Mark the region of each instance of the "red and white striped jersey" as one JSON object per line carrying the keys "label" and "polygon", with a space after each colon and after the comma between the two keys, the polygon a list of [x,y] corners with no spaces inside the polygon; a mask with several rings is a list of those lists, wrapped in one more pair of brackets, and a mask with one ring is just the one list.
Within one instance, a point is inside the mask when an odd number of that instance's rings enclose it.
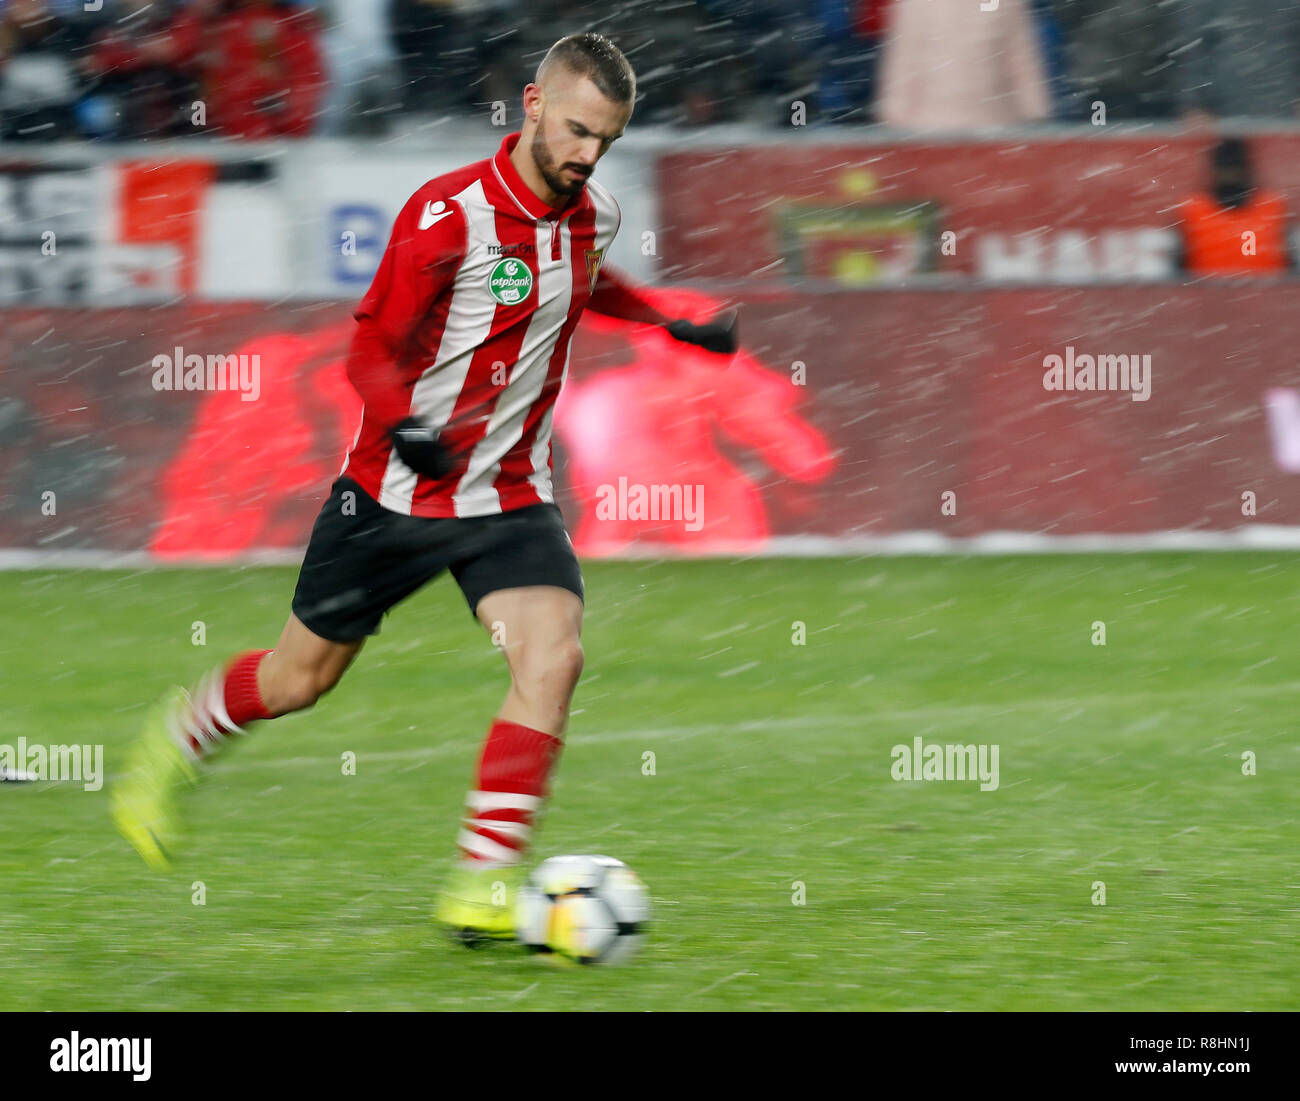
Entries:
{"label": "red and white striped jersey", "polygon": [[[427,517],[478,516],[552,501],[551,437],[553,406],[567,374],[571,339],[585,305],[596,289],[601,262],[618,230],[622,214],[611,194],[592,178],[563,208],[548,208],[523,182],[509,158],[520,134],[507,135],[495,156],[438,177],[416,191],[396,219],[390,242],[371,286],[355,313],[359,322],[376,327],[402,390],[384,418],[369,400],[343,470],[384,507],[400,513]],[[418,475],[401,462],[389,441],[393,415],[417,414],[441,429],[440,439],[457,459],[454,471],[440,481]]]}

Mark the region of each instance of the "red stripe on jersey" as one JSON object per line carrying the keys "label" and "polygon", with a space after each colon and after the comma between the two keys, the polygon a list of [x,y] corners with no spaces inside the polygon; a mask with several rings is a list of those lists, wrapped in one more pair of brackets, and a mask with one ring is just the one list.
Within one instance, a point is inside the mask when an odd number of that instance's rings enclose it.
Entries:
{"label": "red stripe on jersey", "polygon": [[[528,412],[520,440],[502,460],[495,484],[503,511],[523,507],[541,500],[528,479],[534,472],[532,454],[544,416],[553,409],[563,383],[571,341],[590,293],[586,254],[595,245],[595,208],[590,207],[569,218],[571,297],[568,312],[549,362],[547,377],[537,401]],[[551,445],[548,439],[546,463],[551,470]]]}
{"label": "red stripe on jersey", "polygon": [[[488,337],[473,354],[470,367],[450,418],[440,438],[458,459],[452,474],[438,482],[421,480],[412,505],[429,506],[449,497],[468,468],[474,448],[485,438],[498,401],[507,387],[518,360],[537,299],[539,280],[537,255],[520,252],[519,245],[534,246],[537,238],[535,223],[508,216],[498,206],[495,216],[495,231],[503,253],[507,251],[529,268],[534,286],[528,299],[518,305],[497,304]],[[538,497],[533,493],[531,503],[537,503]]]}

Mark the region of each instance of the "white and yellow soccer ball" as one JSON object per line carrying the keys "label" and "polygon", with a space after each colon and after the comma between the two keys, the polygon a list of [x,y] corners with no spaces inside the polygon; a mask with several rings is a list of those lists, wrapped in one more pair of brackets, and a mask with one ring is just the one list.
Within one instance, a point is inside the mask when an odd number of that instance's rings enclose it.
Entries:
{"label": "white and yellow soccer ball", "polygon": [[549,858],[536,867],[527,884],[518,891],[516,905],[516,937],[528,950],[550,957],[554,962],[584,964],[611,964],[626,961],[642,944],[650,914],[649,894],[637,874],[621,861],[602,855],[568,855]]}

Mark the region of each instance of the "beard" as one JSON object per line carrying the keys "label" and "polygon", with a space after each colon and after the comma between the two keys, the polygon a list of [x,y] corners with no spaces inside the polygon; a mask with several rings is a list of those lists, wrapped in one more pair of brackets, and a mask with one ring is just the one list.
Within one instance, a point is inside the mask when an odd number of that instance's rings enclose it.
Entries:
{"label": "beard", "polygon": [[[586,182],[586,176],[575,179],[567,178],[563,173],[564,166],[558,165],[542,135],[542,129],[540,124],[535,133],[531,148],[531,153],[541,175],[550,189],[557,195],[571,197],[581,192]],[[574,166],[577,171],[583,171],[580,167]]]}

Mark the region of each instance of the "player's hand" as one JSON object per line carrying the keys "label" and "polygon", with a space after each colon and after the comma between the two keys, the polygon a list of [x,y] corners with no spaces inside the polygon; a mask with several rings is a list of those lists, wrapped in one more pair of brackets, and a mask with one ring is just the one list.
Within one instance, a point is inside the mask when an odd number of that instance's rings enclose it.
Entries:
{"label": "player's hand", "polygon": [[392,441],[400,459],[406,466],[418,474],[435,479],[441,479],[451,472],[453,462],[450,453],[438,440],[439,431],[417,416],[410,416],[398,424],[391,432]]}
{"label": "player's hand", "polygon": [[723,313],[703,325],[697,325],[685,319],[670,321],[665,328],[677,340],[695,344],[711,352],[730,355],[735,353],[738,347],[738,313],[734,309]]}

